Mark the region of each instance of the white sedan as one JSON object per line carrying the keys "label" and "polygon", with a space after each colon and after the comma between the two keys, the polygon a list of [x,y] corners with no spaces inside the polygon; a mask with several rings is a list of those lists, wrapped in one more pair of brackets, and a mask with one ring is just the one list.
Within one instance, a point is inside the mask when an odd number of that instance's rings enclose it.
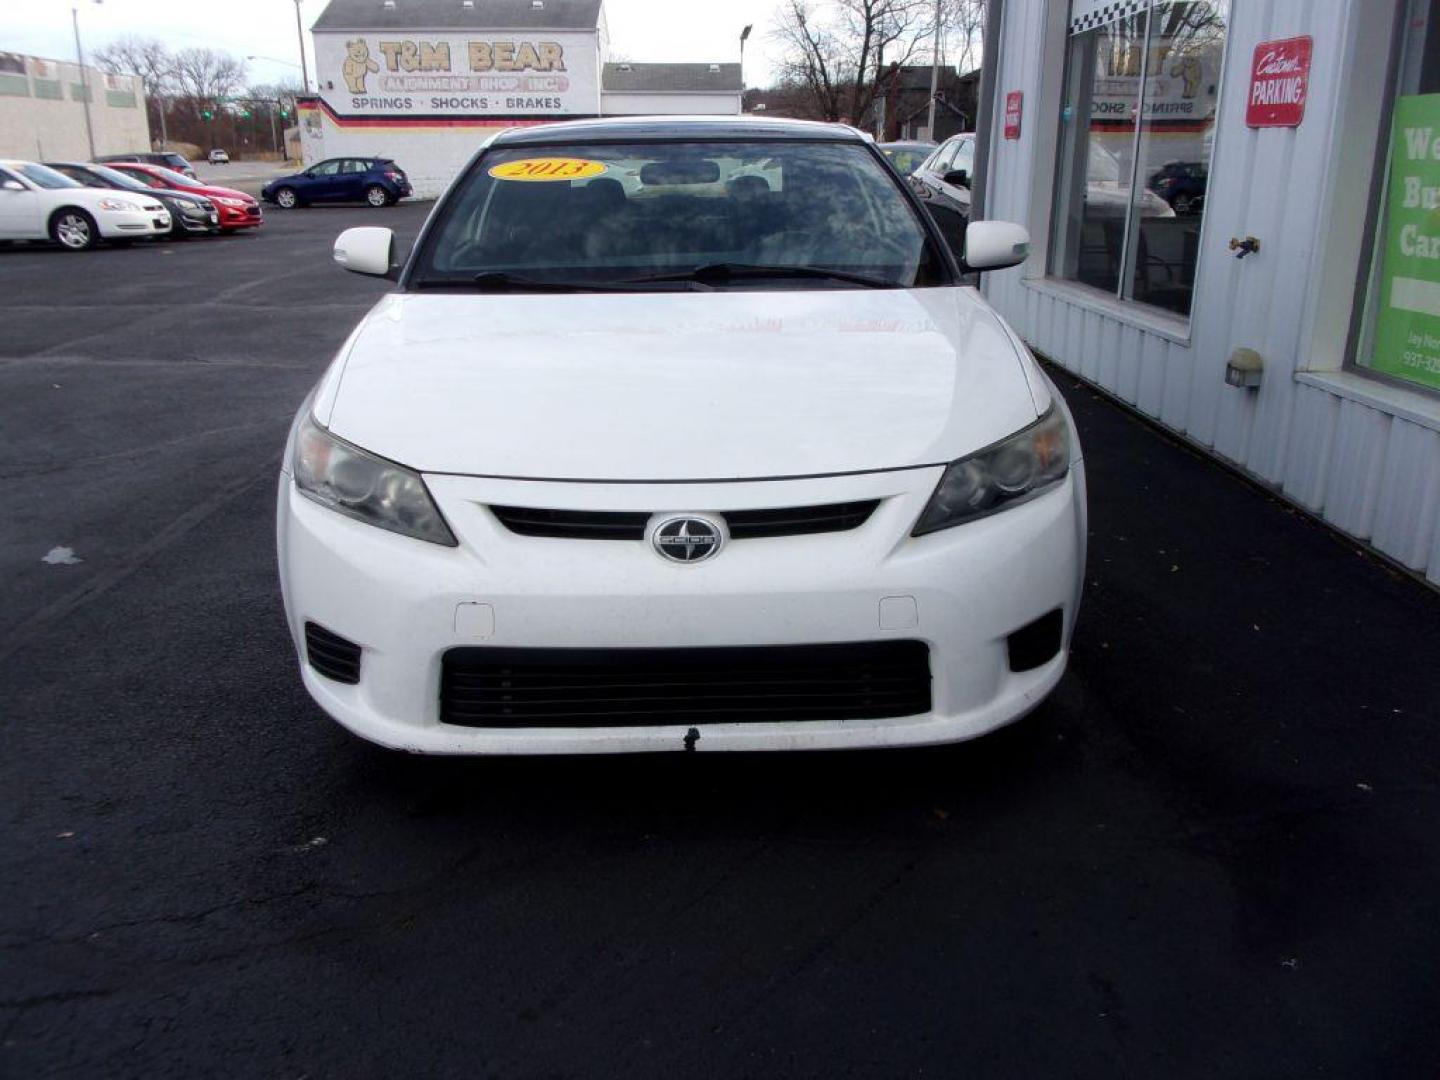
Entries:
{"label": "white sedan", "polygon": [[0,240],[51,240],[68,250],[85,250],[103,239],[114,241],[166,235],[171,227],[171,215],[155,197],[131,191],[88,188],[57,171],[35,162],[0,160]]}
{"label": "white sedan", "polygon": [[1085,476],[1073,423],[1058,390],[964,274],[1018,265],[1029,248],[1024,229],[1000,221],[969,224],[959,253],[874,146],[844,125],[718,118],[590,121],[507,131],[489,140],[435,207],[404,267],[396,266],[390,229],[348,229],[334,245],[342,266],[398,281],[352,334],[295,417],[279,480],[277,526],[281,585],[305,687],[330,715],[361,737],[404,751],[465,754],[801,749],[945,743],[982,735],[1031,711],[1061,680],[1081,594],[1086,542]]}

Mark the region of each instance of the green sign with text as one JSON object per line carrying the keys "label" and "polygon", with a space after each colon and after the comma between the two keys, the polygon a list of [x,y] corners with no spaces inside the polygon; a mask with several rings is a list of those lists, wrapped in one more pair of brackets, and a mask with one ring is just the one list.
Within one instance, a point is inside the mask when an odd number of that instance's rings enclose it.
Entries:
{"label": "green sign with text", "polygon": [[1440,94],[1398,97],[1396,104],[1387,213],[1387,228],[1373,369],[1406,380],[1440,389]]}

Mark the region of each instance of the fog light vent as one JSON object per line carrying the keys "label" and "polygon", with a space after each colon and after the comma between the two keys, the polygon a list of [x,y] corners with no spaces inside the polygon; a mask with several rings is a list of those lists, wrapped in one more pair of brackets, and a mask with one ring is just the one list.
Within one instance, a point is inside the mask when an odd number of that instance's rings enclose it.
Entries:
{"label": "fog light vent", "polygon": [[323,676],[341,683],[358,684],[360,676],[361,647],[312,622],[306,622],[305,627],[307,658],[310,665]]}
{"label": "fog light vent", "polygon": [[1057,655],[1061,647],[1063,624],[1063,614],[1061,609],[1056,609],[1025,626],[1010,635],[1007,640],[1010,669],[1015,672],[1024,672],[1043,666]]}

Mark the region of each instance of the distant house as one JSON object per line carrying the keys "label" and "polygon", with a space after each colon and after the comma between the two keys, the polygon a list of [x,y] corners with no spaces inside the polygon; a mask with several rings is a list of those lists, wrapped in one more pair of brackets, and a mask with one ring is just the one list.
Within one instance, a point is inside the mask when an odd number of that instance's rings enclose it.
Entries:
{"label": "distant house", "polygon": [[[932,69],[928,64],[890,67],[882,76],[875,103],[857,125],[870,133],[879,133],[882,109],[885,141],[925,139],[931,96]],[[943,67],[939,70],[934,141],[938,142],[956,133],[974,130],[980,74],[978,70],[962,75],[955,68]],[[813,100],[801,86],[784,84],[775,87],[747,89],[744,95],[744,112],[763,115],[818,119]]]}
{"label": "distant house", "polygon": [[[962,75],[955,68],[940,68],[936,98],[935,132],[927,133],[933,68],[928,65],[912,65],[896,68],[881,78],[885,107],[885,139],[910,141],[928,138],[937,143],[957,133],[974,130],[980,73],[976,70]],[[876,131],[878,115],[864,125],[867,130]]]}

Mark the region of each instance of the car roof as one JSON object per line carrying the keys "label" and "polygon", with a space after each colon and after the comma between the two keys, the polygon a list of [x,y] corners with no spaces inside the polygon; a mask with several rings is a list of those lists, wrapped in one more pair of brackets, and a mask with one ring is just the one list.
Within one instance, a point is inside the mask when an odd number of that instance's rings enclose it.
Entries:
{"label": "car roof", "polygon": [[734,140],[798,139],[862,144],[866,141],[856,129],[841,124],[789,119],[730,116],[656,117],[652,116],[599,119],[552,123],[528,128],[510,129],[500,134],[492,145],[507,147],[581,141],[639,141],[675,139]]}

